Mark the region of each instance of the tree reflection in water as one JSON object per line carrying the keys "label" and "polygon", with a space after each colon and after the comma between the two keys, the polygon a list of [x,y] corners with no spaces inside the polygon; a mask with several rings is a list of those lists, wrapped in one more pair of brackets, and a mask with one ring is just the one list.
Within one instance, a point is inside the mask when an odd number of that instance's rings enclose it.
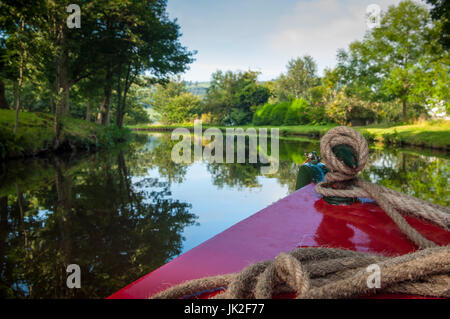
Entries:
{"label": "tree reflection in water", "polygon": [[[1,212],[0,228],[1,252],[0,274],[1,278],[0,297],[61,298],[103,298],[158,267],[181,252],[183,228],[195,222],[195,215],[189,213],[190,204],[172,199],[167,182],[162,182],[155,178],[144,178],[133,184],[124,153],[121,149],[114,155],[91,161],[85,161],[77,168],[67,167],[67,163],[57,158],[53,160],[54,181],[48,185],[23,189],[17,186],[17,192],[4,195],[0,198]],[[70,264],[78,264],[81,269],[81,289],[68,289],[66,285],[66,267]]]}

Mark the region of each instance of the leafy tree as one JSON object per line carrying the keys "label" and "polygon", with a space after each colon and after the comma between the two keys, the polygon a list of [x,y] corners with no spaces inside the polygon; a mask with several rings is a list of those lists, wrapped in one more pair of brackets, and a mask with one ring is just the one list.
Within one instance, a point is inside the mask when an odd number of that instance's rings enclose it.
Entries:
{"label": "leafy tree", "polygon": [[218,71],[212,74],[212,80],[205,99],[205,112],[211,113],[215,122],[223,124],[244,124],[250,122],[252,117],[252,107],[266,103],[269,98],[270,92],[266,86],[257,83],[258,72],[251,71],[239,72],[234,73],[230,71],[226,72]]}
{"label": "leafy tree", "polygon": [[23,104],[21,99],[23,94],[23,88],[26,80],[30,78],[35,70],[35,65],[37,60],[32,57],[38,53],[36,50],[36,41],[34,35],[34,31],[29,24],[36,20],[35,16],[40,8],[39,2],[35,4],[5,1],[0,8],[0,21],[3,33],[1,41],[0,74],[1,81],[0,82],[0,108],[8,108],[8,103],[5,96],[5,86],[3,78],[12,81],[13,101],[13,107],[16,112],[14,128],[14,134],[18,128],[19,111]]}
{"label": "leafy tree", "polygon": [[[186,70],[188,64],[192,62],[193,54],[180,44],[180,28],[176,21],[169,18],[166,10],[167,0],[125,1],[118,0],[82,1],[78,3],[82,12],[81,28],[70,28],[66,23],[68,14],[66,10],[68,3],[61,0],[41,0],[32,2],[7,0],[2,2],[0,19],[2,36],[0,46],[0,107],[4,108],[8,106],[8,90],[14,92],[14,106],[18,111],[22,95],[30,106],[28,110],[36,110],[36,106],[44,97],[48,105],[38,109],[55,113],[54,122],[55,149],[61,145],[62,117],[70,115],[90,120],[93,112],[99,110],[98,121],[107,126],[113,113],[116,125],[121,129],[127,111],[127,103],[132,85],[141,79],[140,77],[145,71],[153,83]],[[132,107],[136,112],[136,105],[132,102]],[[32,93],[25,97],[23,93]]]}
{"label": "leafy tree", "polygon": [[[397,6],[391,6],[381,19],[381,26],[370,31],[366,34],[363,41],[356,41],[351,44],[348,52],[341,50],[338,54],[338,71],[346,88],[346,94],[354,95],[366,100],[382,100],[389,101],[398,100],[402,106],[403,121],[408,119],[408,107],[415,104],[425,104],[429,101],[425,97],[435,95],[435,81],[425,75],[435,72],[436,66],[443,63],[448,63],[448,54],[444,52],[436,40],[439,35],[440,26],[432,23],[428,12],[424,6],[411,1],[403,1]],[[423,94],[426,89],[427,94]]]}
{"label": "leafy tree", "polygon": [[185,84],[180,78],[176,78],[166,82],[156,84],[152,87],[152,91],[150,95],[150,103],[153,109],[158,112],[162,112],[162,110],[169,102],[173,98],[183,93],[187,93],[188,92]]}
{"label": "leafy tree", "polygon": [[433,19],[441,21],[442,25],[442,32],[440,36],[440,40],[442,44],[446,49],[450,49],[450,2],[445,0],[427,0],[425,1],[433,6],[430,12]]}
{"label": "leafy tree", "polygon": [[342,125],[346,125],[350,123],[357,125],[364,125],[373,122],[376,118],[376,114],[373,110],[373,103],[361,100],[356,97],[348,97],[342,89],[336,96],[326,107],[326,113],[329,118],[333,121],[337,123]]}
{"label": "leafy tree", "polygon": [[118,127],[122,127],[123,117],[125,113],[127,93],[131,85],[139,74],[145,71],[157,79],[162,78],[182,72],[186,70],[188,64],[192,62],[192,58],[193,52],[188,51],[185,47],[181,46],[179,39],[180,35],[179,26],[175,21],[170,20],[166,11],[166,0],[152,1],[147,1],[133,1],[131,5],[121,8],[119,21],[125,24],[126,30],[130,30],[127,35],[127,42],[125,46],[122,46],[123,57],[119,59],[118,63],[117,84],[117,110],[116,123]]}
{"label": "leafy tree", "polygon": [[253,120],[252,120],[254,125],[265,125],[270,123],[271,119],[271,111],[275,104],[267,103],[256,109],[253,115]]}
{"label": "leafy tree", "polygon": [[286,75],[282,74],[276,81],[276,94],[280,101],[303,97],[309,99],[308,90],[312,87],[318,84],[317,67],[316,63],[311,56],[305,55],[305,56],[290,60],[287,65],[287,71]]}
{"label": "leafy tree", "polygon": [[162,122],[167,124],[178,123],[190,122],[194,120],[199,112],[200,107],[201,103],[201,99],[197,96],[190,93],[181,93],[181,94],[170,99],[168,103],[161,111],[161,118]]}
{"label": "leafy tree", "polygon": [[161,121],[166,124],[190,122],[196,118],[201,112],[202,101],[201,98],[188,92],[185,83],[179,79],[176,79],[163,84],[156,85],[156,89],[151,96],[151,103],[154,110],[158,112]]}

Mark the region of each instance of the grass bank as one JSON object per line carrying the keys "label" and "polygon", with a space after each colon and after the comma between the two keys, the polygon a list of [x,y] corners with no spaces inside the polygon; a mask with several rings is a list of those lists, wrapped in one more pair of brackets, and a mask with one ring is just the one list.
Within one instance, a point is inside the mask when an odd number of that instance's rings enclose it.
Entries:
{"label": "grass bank", "polygon": [[450,150],[450,121],[433,121],[409,125],[389,126],[379,126],[357,127],[360,132],[376,141],[380,142],[387,145],[411,146],[415,146],[435,149]]}
{"label": "grass bank", "polygon": [[98,124],[68,117],[62,118],[61,147],[58,149],[54,149],[54,134],[53,130],[54,118],[51,114],[43,113],[21,112],[19,115],[19,122],[16,134],[13,133],[15,118],[15,110],[0,110],[0,159],[27,157],[49,152],[84,150],[91,150],[99,148],[106,148],[116,143],[125,137],[124,131],[120,131],[116,128],[112,127],[105,128]]}
{"label": "grass bank", "polygon": [[[377,142],[385,145],[414,146],[433,149],[450,150],[450,121],[431,121],[408,125],[381,125],[359,126],[353,127],[363,134],[369,142]],[[324,135],[327,131],[336,125],[323,125],[319,126],[313,125],[303,125],[301,126],[262,126],[268,128],[275,127],[279,128],[280,136],[306,136],[314,138],[318,138]],[[169,125],[157,125],[141,124],[139,125],[130,126],[131,129],[141,131],[171,131],[178,127],[184,127],[193,130],[193,124]],[[261,128],[253,126],[240,126],[245,129],[250,127]],[[207,129],[211,125],[203,125],[203,129]],[[228,127],[214,126],[224,130]]]}

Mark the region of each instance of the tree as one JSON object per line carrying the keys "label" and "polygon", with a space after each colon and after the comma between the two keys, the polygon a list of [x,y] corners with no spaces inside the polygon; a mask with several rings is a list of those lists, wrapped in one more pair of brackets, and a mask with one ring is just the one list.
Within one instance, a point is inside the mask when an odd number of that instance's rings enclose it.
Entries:
{"label": "tree", "polygon": [[187,122],[191,122],[198,116],[200,108],[201,103],[201,99],[199,97],[187,92],[184,92],[179,95],[170,98],[166,104],[158,108],[158,112],[160,113],[161,117],[161,121],[166,124],[183,123]]}
{"label": "tree", "polygon": [[[1,15],[0,21],[4,35],[2,39],[0,69],[1,73],[0,77],[9,79],[13,84],[13,107],[16,111],[14,129],[14,135],[18,128],[19,112],[21,105],[21,99],[24,82],[34,68],[31,59],[36,52],[34,47],[33,38],[33,32],[28,23],[35,21],[36,9],[39,5],[34,6],[28,3],[18,3],[7,1],[1,5],[0,11]],[[8,108],[8,104],[5,97],[3,78],[0,81],[0,108]]]}
{"label": "tree", "polygon": [[[127,99],[131,87],[144,72],[156,82],[186,70],[188,64],[192,62],[193,54],[180,44],[179,39],[181,35],[177,21],[169,18],[166,10],[167,0],[124,0],[78,1],[82,17],[81,28],[72,28],[69,22],[68,3],[61,0],[41,0],[32,2],[11,0],[5,0],[0,7],[1,36],[0,51],[0,108],[9,107],[4,93],[5,81],[14,84],[15,109],[19,109],[22,88],[36,86],[40,90],[32,90],[35,101],[48,96],[48,104],[54,114],[54,149],[61,145],[62,117],[72,115],[89,119],[95,104],[99,104],[100,113],[99,120],[105,126],[110,122],[113,103],[115,102],[115,124],[121,129],[127,109]],[[71,92],[77,101],[71,101],[70,96]],[[72,110],[75,103],[79,106]]]}
{"label": "tree", "polygon": [[166,83],[158,84],[154,87],[157,87],[151,95],[151,105],[154,110],[159,113],[160,120],[164,123],[168,124],[190,122],[201,113],[201,98],[190,93],[187,90],[185,82],[181,81],[179,77]]}
{"label": "tree", "polygon": [[270,90],[265,86],[257,82],[258,72],[249,70],[244,72],[236,72],[228,71],[226,72],[218,71],[212,74],[212,79],[205,98],[205,112],[210,112],[213,116],[213,120],[218,123],[232,125],[238,125],[248,123],[251,121],[253,109],[251,108],[266,103],[270,95]]}
{"label": "tree", "polygon": [[446,49],[450,49],[450,2],[445,0],[427,0],[425,1],[433,6],[430,12],[433,20],[437,20],[441,21],[442,25],[442,31],[440,35],[440,40],[442,44]]}
{"label": "tree", "polygon": [[[341,50],[338,54],[338,69],[343,83],[347,85],[346,94],[355,95],[366,100],[373,100],[398,101],[402,106],[403,121],[408,121],[408,107],[414,104],[427,104],[426,95],[433,95],[434,85],[432,78],[423,75],[432,73],[435,66],[448,60],[448,56],[437,41],[439,34],[440,26],[432,23],[428,12],[424,6],[411,1],[403,1],[397,6],[391,6],[381,19],[381,26],[367,33],[362,41],[356,41],[351,44],[348,52]],[[424,87],[428,90],[428,94],[423,94]],[[425,83],[426,78],[432,82]]]}
{"label": "tree", "polygon": [[286,75],[282,74],[276,81],[277,87],[277,93],[279,100],[291,100],[289,99],[304,97],[309,99],[308,90],[312,87],[318,84],[317,66],[313,58],[306,54],[305,56],[290,60],[287,65],[287,71]]}
{"label": "tree", "polygon": [[117,67],[115,72],[117,85],[116,90],[117,101],[116,112],[116,125],[121,129],[126,109],[126,101],[129,89],[136,80],[139,74],[145,71],[156,79],[164,78],[185,71],[188,64],[193,61],[192,57],[194,53],[189,51],[179,43],[179,39],[181,35],[176,20],[170,20],[166,11],[166,0],[148,1],[132,1],[131,4],[116,0],[113,8],[109,12],[113,13],[114,23],[124,27],[114,34],[121,39],[113,49],[120,52],[114,62]]}
{"label": "tree", "polygon": [[364,101],[354,96],[349,98],[342,89],[330,103],[326,105],[325,111],[328,117],[333,121],[339,124],[344,125],[352,124],[355,125],[365,125],[374,122],[376,118],[376,112],[372,109],[376,108],[373,106],[374,102],[370,102]]}
{"label": "tree", "polygon": [[150,98],[150,103],[153,109],[158,112],[163,113],[163,108],[168,104],[171,99],[184,93],[188,92],[185,84],[180,78],[176,78],[169,81],[153,85],[153,91]]}
{"label": "tree", "polygon": [[9,0],[2,2],[1,10],[3,19],[2,28],[6,41],[6,55],[15,57],[9,67],[9,73],[18,73],[14,91],[16,111],[20,104],[20,95],[25,73],[33,72],[35,77],[39,77],[39,81],[45,83],[50,94],[50,103],[55,114],[54,129],[55,140],[54,147],[58,148],[60,143],[61,117],[69,114],[69,94],[71,87],[93,72],[92,65],[95,55],[93,41],[94,35],[93,28],[95,21],[87,5],[83,13],[84,21],[84,28],[70,30],[67,25],[67,2],[60,0],[55,1],[43,0],[36,1],[32,3],[25,1],[13,1]]}

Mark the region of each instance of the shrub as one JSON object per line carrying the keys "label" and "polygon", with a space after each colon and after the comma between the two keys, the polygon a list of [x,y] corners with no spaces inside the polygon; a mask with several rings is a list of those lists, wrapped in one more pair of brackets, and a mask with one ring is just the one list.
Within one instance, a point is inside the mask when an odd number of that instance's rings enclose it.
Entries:
{"label": "shrub", "polygon": [[256,125],[269,125],[271,121],[271,112],[274,105],[275,104],[271,104],[267,103],[263,105],[259,107],[258,107],[253,116],[253,124]]}
{"label": "shrub", "polygon": [[307,124],[310,122],[308,113],[307,113],[309,106],[308,102],[304,99],[303,98],[301,99],[297,99],[293,100],[288,109],[286,113],[284,121],[284,125],[296,125]]}
{"label": "shrub", "polygon": [[250,121],[251,117],[251,113],[248,111],[237,108],[233,108],[230,114],[230,124],[233,125],[241,125],[248,124]]}
{"label": "shrub", "polygon": [[339,124],[344,125],[351,123],[354,125],[363,125],[374,122],[376,118],[376,114],[373,110],[374,104],[367,101],[364,101],[356,97],[350,97],[346,95],[342,90],[336,96],[326,107],[326,114],[330,119]]}
{"label": "shrub", "polygon": [[270,123],[267,124],[276,125],[283,125],[285,119],[286,113],[291,103],[287,102],[280,102],[282,103],[275,104],[272,108],[270,114]]}
{"label": "shrub", "polygon": [[110,124],[101,130],[97,138],[97,146],[104,148],[108,148],[113,146],[120,142],[123,142],[128,140],[131,138],[132,132],[129,128],[124,128],[120,129],[116,124]]}

